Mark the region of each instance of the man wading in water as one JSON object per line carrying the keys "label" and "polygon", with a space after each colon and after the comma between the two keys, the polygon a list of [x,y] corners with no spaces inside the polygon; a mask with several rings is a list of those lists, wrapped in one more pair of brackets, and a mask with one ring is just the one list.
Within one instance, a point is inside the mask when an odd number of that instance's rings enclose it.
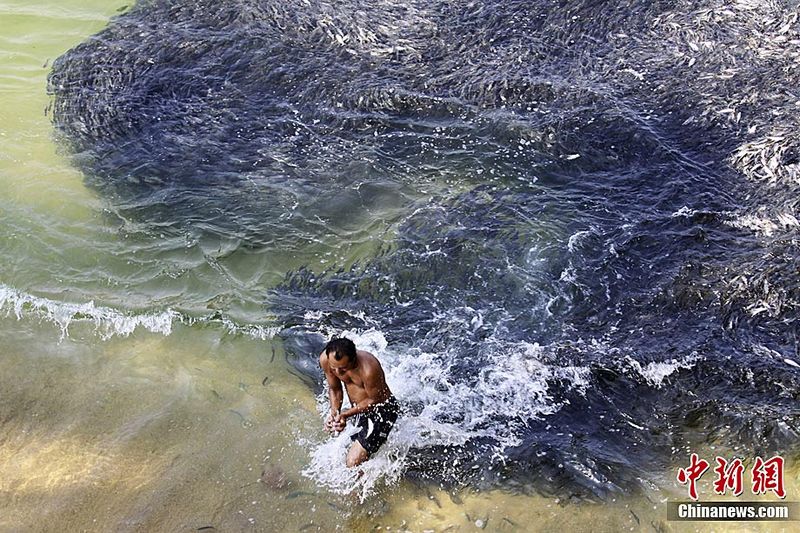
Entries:
{"label": "man wading in water", "polygon": [[[362,350],[356,350],[355,344],[350,340],[345,338],[333,338],[320,355],[320,364],[325,374],[329,386],[330,412],[324,424],[325,429],[330,433],[343,431],[349,418],[354,417],[354,424],[361,430],[352,436],[353,443],[347,454],[346,463],[348,467],[355,467],[370,458],[386,440],[398,416],[399,404],[389,389],[380,362],[371,354]],[[343,400],[343,382],[352,407],[340,412]]]}

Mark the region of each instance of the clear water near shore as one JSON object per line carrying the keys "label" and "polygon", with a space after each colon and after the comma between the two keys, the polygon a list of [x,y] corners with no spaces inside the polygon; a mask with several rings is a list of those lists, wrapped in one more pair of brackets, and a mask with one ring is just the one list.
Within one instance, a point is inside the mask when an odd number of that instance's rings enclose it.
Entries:
{"label": "clear water near shore", "polygon": [[[4,530],[172,531],[212,526],[219,530],[373,531],[378,526],[395,530],[471,531],[479,521],[490,531],[546,531],[559,528],[615,530],[718,531],[716,524],[666,522],[665,500],[685,500],[685,489],[675,485],[671,491],[653,491],[644,497],[622,495],[599,504],[498,491],[444,490],[436,486],[405,481],[383,486],[362,503],[356,494],[336,495],[302,474],[311,460],[309,449],[299,443],[323,439],[314,397],[288,370],[278,344],[272,361],[268,342],[225,333],[218,328],[178,327],[168,336],[137,331],[129,337],[98,341],[89,324],[78,325],[68,338],[59,342],[57,328],[25,319],[4,321],[1,335],[4,348],[0,367],[4,437],[0,446],[0,505],[4,510],[0,526]],[[751,523],[725,526],[730,531],[790,531],[790,526]],[[799,496],[797,468],[787,469],[788,502]],[[664,472],[664,485],[675,473]]]}

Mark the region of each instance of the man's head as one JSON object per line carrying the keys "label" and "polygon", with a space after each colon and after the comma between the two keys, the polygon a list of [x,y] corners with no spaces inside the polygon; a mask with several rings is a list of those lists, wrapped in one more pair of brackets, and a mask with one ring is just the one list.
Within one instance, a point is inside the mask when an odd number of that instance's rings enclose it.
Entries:
{"label": "man's head", "polygon": [[338,375],[344,375],[349,370],[355,367],[357,359],[355,344],[350,339],[344,338],[334,338],[325,346],[325,352],[328,358],[330,368]]}

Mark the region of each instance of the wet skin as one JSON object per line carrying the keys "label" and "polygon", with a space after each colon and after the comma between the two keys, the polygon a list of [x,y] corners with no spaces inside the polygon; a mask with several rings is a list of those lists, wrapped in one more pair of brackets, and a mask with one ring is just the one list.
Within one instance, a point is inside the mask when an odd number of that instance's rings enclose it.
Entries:
{"label": "wet skin", "polygon": [[[344,429],[348,418],[367,411],[371,406],[384,402],[390,398],[391,393],[385,380],[385,376],[379,361],[371,353],[357,349],[355,359],[344,357],[339,360],[323,351],[320,355],[320,365],[328,382],[331,411],[325,423],[325,429],[331,432],[338,432]],[[347,466],[352,467],[362,463],[369,458],[369,454],[358,441],[354,441],[347,455]],[[343,396],[342,383],[353,406],[341,412]]]}

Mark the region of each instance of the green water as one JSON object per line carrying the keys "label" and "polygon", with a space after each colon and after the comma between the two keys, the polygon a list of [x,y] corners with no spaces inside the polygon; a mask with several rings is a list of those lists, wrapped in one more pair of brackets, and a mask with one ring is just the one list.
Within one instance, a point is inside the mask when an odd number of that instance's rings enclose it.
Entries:
{"label": "green water", "polygon": [[663,502],[639,498],[596,504],[579,504],[502,492],[446,491],[405,482],[382,488],[367,501],[329,494],[300,473],[309,461],[308,443],[323,440],[314,394],[289,371],[279,342],[229,330],[217,321],[189,325],[175,319],[161,332],[139,326],[130,332],[96,325],[92,313],[64,310],[63,305],[96,305],[119,317],[157,314],[171,309],[198,318],[220,309],[241,324],[259,324],[265,320],[260,294],[291,268],[314,261],[321,268],[336,261],[347,263],[375,249],[371,235],[387,231],[376,216],[364,230],[348,233],[349,245],[337,256],[335,230],[328,240],[291,253],[235,251],[235,241],[155,235],[118,216],[84,185],[83,178],[59,149],[47,114],[46,82],[49,64],[62,53],[102,28],[125,4],[99,1],[25,2],[0,0],[0,265],[0,286],[39,300],[21,306],[18,317],[11,303],[0,311],[0,531],[192,531],[213,526],[217,531],[307,531],[352,530],[471,531],[481,526],[494,531],[552,530],[558,528],[609,530],[681,529],[666,523]]}
{"label": "green water", "polygon": [[249,249],[235,236],[210,236],[200,230],[177,235],[154,225],[143,226],[125,217],[94,194],[54,140],[53,127],[45,111],[51,101],[45,91],[50,62],[100,29],[125,5],[102,2],[71,2],[56,4],[0,2],[0,92],[4,101],[0,109],[0,228],[0,246],[4,252],[0,260],[0,283],[61,302],[87,302],[137,312],[174,308],[196,318],[218,310],[240,323],[255,324],[264,321],[263,290],[281,280],[286,272],[306,264],[322,269],[335,263],[344,265],[375,250],[375,234],[387,231],[380,217],[374,217],[358,229],[339,228],[324,232],[317,243],[284,243],[282,248]]}

